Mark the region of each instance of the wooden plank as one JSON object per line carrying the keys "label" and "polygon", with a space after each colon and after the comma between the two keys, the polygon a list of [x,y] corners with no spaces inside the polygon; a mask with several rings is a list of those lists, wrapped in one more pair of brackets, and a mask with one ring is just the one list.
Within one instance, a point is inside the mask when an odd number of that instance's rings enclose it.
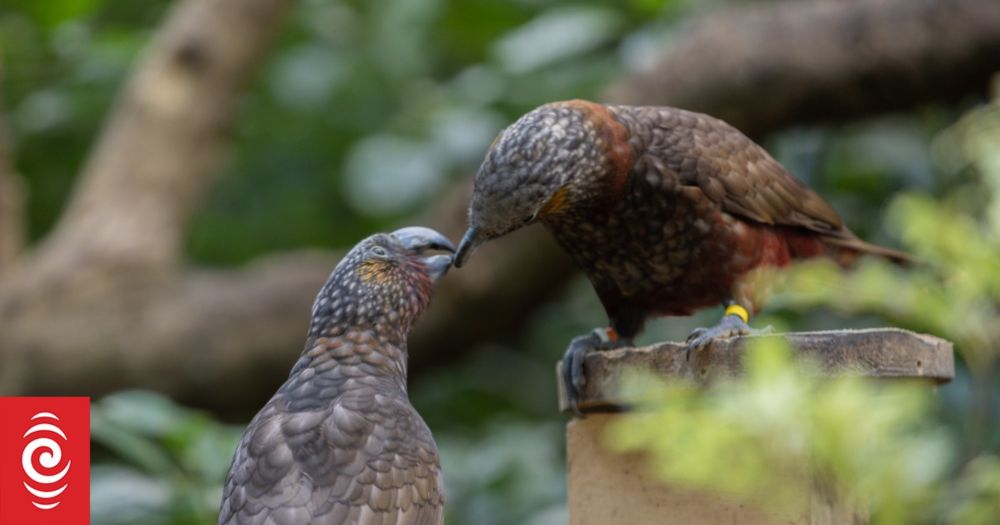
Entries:
{"label": "wooden plank", "polygon": [[567,426],[568,505],[571,525],[716,525],[813,525],[806,518],[795,520],[776,520],[746,503],[711,493],[666,485],[653,475],[650,462],[644,454],[619,454],[608,451],[605,444],[606,428],[618,415],[596,414],[584,419],[572,419]]}
{"label": "wooden plank", "polygon": [[[748,342],[754,339],[785,337],[803,356],[809,356],[826,374],[847,374],[883,378],[923,378],[938,384],[949,382],[954,376],[954,361],[952,343],[933,336],[895,328],[806,332],[740,337],[718,341],[686,360],[684,343],[668,342],[643,347],[591,352],[585,360],[586,385],[581,395],[579,406],[582,412],[613,412],[622,410],[623,402],[619,393],[620,378],[625,371],[632,368],[642,368],[663,376],[682,376],[706,381],[719,374],[738,375],[743,372],[743,358]],[[561,374],[557,373],[560,408],[567,411]]]}

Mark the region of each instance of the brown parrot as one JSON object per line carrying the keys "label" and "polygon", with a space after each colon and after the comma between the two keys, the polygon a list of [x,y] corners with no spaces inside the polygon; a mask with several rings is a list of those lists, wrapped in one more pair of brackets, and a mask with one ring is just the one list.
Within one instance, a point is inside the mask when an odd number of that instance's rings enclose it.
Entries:
{"label": "brown parrot", "polygon": [[251,422],[240,440],[225,482],[219,518],[219,524],[320,525],[440,525],[443,521],[444,494],[438,451],[428,427],[409,402],[407,392],[407,337],[413,324],[429,306],[434,282],[446,273],[453,259],[449,254],[427,254],[432,250],[455,251],[446,237],[429,228],[409,227],[387,234],[376,234],[360,242],[340,261],[316,297],[304,350],[287,380]]}
{"label": "brown parrot", "polygon": [[669,107],[612,106],[577,100],[546,104],[521,117],[498,136],[476,175],[469,213],[469,227],[456,254],[455,267],[462,266],[481,243],[540,221],[589,277],[608,315],[611,327],[574,339],[562,361],[569,403],[575,408],[576,394],[584,384],[583,358],[586,351],[630,345],[649,316],[682,316],[721,303],[727,308],[718,325],[695,330],[688,339],[688,351],[702,349],[714,339],[752,333],[748,318],[758,310],[749,273],[758,267],[783,267],[794,259],[826,255],[845,265],[860,254],[876,254],[901,263],[907,255],[862,241],[851,232],[830,205],[781,166],[765,150],[732,126],[708,115]]}

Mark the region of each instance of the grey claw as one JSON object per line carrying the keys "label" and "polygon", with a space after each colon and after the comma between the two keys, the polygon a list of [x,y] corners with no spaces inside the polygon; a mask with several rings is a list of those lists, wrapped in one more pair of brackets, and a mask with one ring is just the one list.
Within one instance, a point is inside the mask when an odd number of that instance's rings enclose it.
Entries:
{"label": "grey claw", "polygon": [[694,329],[687,339],[687,356],[689,360],[692,351],[700,351],[710,345],[714,340],[759,333],[764,333],[772,328],[770,327],[760,330],[754,330],[739,318],[735,316],[727,315],[722,318],[716,325],[707,328],[701,327]]}
{"label": "grey claw", "polygon": [[693,329],[687,338],[686,341],[690,343],[692,341],[696,339],[706,332],[708,329],[704,327],[700,327]]}
{"label": "grey claw", "polygon": [[577,417],[584,417],[578,407],[579,396],[586,384],[586,379],[584,371],[584,361],[588,352],[599,347],[601,342],[598,336],[592,333],[587,335],[574,338],[565,352],[562,362],[562,372],[565,398],[570,408]]}
{"label": "grey claw", "polygon": [[703,340],[703,336],[709,329],[702,327],[698,327],[693,330],[686,339],[685,358],[686,363],[690,361],[692,352],[696,352],[701,350],[707,345],[707,341]]}
{"label": "grey claw", "polygon": [[574,353],[571,357],[572,359],[572,368],[573,372],[572,376],[572,385],[574,390],[577,395],[583,390],[586,384],[586,376],[584,372],[584,364],[587,350],[583,350]]}
{"label": "grey claw", "polygon": [[708,346],[712,341],[712,337],[704,337],[702,334],[687,341],[686,350],[686,359],[689,360],[692,353],[699,352]]}
{"label": "grey claw", "polygon": [[597,329],[589,334],[576,337],[572,340],[563,357],[561,373],[565,390],[565,399],[570,408],[577,417],[584,417],[578,406],[579,397],[586,385],[586,376],[584,370],[584,366],[587,354],[594,350],[608,350],[631,345],[631,340],[621,340],[609,341],[605,339],[606,330]]}

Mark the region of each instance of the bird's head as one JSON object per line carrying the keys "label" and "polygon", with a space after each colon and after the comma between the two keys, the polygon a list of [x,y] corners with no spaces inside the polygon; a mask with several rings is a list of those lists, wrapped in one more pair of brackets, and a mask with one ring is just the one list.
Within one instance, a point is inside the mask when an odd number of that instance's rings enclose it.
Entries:
{"label": "bird's head", "polygon": [[350,327],[361,326],[405,333],[429,305],[434,283],[444,275],[452,264],[454,248],[450,241],[437,231],[423,227],[406,227],[387,234],[375,234],[358,243],[338,264],[315,299],[309,335],[316,336],[334,335]]}
{"label": "bird's head", "polygon": [[473,195],[469,210],[469,227],[460,245],[455,261],[456,268],[462,266],[479,245],[536,222],[554,219],[567,212],[600,200],[615,177],[624,157],[630,156],[624,129],[603,105],[580,100],[574,100],[543,105],[528,113],[500,133],[490,148],[475,177]]}

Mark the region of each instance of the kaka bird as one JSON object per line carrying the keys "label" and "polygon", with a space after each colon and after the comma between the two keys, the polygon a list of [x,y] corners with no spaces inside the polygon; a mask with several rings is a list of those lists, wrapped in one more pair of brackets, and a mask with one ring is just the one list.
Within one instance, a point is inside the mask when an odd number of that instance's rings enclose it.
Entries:
{"label": "kaka bird", "polygon": [[609,317],[610,327],[573,340],[564,357],[562,371],[570,405],[576,409],[576,395],[584,384],[583,358],[586,351],[630,345],[650,315],[682,316],[721,303],[726,312],[716,326],[696,329],[688,339],[688,351],[701,349],[716,338],[753,333],[748,320],[757,310],[749,273],[756,268],[785,266],[793,259],[826,255],[845,265],[859,254],[876,254],[901,263],[907,255],[862,241],[846,228],[840,216],[819,196],[781,166],[766,151],[732,126],[711,116],[675,108],[603,105],[579,99],[543,105],[520,118],[497,137],[476,175],[469,213],[469,227],[456,254],[455,267],[461,267],[481,243],[540,221],[588,276]]}
{"label": "kaka bird", "polygon": [[407,333],[429,304],[434,282],[446,273],[453,259],[449,254],[427,255],[429,250],[455,251],[449,240],[435,230],[411,226],[388,234],[376,234],[360,242],[340,261],[316,297],[304,350],[286,381],[249,424],[238,445],[225,482],[219,519],[219,524],[440,525],[443,521],[444,492],[437,448],[428,427],[409,402],[407,392]]}

